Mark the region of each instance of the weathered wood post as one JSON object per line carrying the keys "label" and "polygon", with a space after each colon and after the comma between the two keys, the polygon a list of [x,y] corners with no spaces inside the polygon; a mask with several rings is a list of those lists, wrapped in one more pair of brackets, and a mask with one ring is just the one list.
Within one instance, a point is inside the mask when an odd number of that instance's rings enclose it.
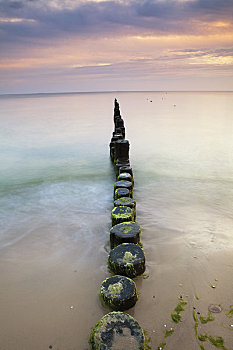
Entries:
{"label": "weathered wood post", "polygon": [[[111,250],[108,257],[108,264],[109,268],[115,276],[110,277],[103,281],[100,291],[100,295],[103,301],[108,307],[117,312],[111,312],[106,315],[97,323],[90,336],[89,342],[92,350],[105,349],[115,349],[116,344],[121,344],[121,349],[126,348],[133,345],[134,350],[145,350],[145,339],[144,334],[139,324],[133,317],[121,312],[134,306],[138,299],[138,295],[135,283],[132,279],[144,273],[146,267],[145,262],[145,255],[140,242],[141,229],[135,221],[136,215],[136,202],[133,198],[133,187],[134,181],[132,168],[130,167],[129,154],[129,141],[125,139],[125,131],[124,122],[121,116],[119,102],[115,98],[114,103],[114,122],[115,126],[110,143],[110,155],[111,159],[115,165],[117,180],[114,185],[114,207],[111,213],[112,225],[110,232],[110,242]],[[126,332],[130,336],[125,336]]]}

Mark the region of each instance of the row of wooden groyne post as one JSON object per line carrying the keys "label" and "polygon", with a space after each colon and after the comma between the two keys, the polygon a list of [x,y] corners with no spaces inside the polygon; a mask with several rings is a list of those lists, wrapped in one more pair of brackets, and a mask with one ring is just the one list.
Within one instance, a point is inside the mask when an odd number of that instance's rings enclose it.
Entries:
{"label": "row of wooden groyne post", "polygon": [[115,168],[116,174],[116,181],[114,185],[114,207],[111,213],[112,226],[109,237],[111,250],[108,257],[108,266],[112,274],[112,276],[105,279],[102,283],[100,291],[100,297],[104,303],[111,311],[99,320],[91,333],[89,341],[92,350],[104,350],[117,349],[121,350],[125,348],[136,350],[143,350],[145,347],[145,341],[143,332],[138,322],[124,311],[129,309],[135,305],[138,299],[138,295],[136,285],[133,279],[138,276],[143,274],[145,270],[145,255],[140,241],[141,233],[140,227],[136,222],[136,202],[133,197],[134,179],[129,157],[129,141],[125,139],[125,130],[124,121],[121,116],[119,104],[115,98],[114,105],[114,129],[110,144],[110,156]]}

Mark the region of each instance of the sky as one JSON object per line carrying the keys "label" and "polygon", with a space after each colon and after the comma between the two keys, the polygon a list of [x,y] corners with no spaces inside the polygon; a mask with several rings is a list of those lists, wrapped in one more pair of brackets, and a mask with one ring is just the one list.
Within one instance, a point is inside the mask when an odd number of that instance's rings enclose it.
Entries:
{"label": "sky", "polygon": [[150,91],[208,90],[220,91],[233,90],[233,0],[89,0],[0,0],[0,94],[16,93],[106,91]]}

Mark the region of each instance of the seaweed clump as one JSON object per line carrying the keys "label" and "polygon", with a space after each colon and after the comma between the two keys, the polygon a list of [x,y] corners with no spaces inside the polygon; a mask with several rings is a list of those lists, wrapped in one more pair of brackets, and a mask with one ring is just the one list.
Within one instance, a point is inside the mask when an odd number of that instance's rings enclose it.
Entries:
{"label": "seaweed clump", "polygon": [[171,312],[171,317],[173,321],[173,322],[178,323],[181,321],[181,312],[186,310],[185,309],[184,306],[187,305],[187,302],[183,300],[182,296],[179,297],[179,302],[175,309],[174,310],[172,314]]}

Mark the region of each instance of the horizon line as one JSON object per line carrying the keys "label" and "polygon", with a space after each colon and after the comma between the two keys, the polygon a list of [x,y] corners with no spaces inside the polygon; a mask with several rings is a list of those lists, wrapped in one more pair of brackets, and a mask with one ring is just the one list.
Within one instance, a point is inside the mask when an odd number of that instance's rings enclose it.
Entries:
{"label": "horizon line", "polygon": [[138,93],[142,92],[153,93],[151,92],[166,93],[181,92],[183,93],[188,92],[186,93],[193,92],[203,92],[201,93],[217,92],[221,93],[233,92],[233,90],[106,90],[108,91],[102,90],[104,91],[74,91],[66,92],[68,91],[60,92],[35,92],[15,93],[0,93],[0,97],[15,96],[21,96],[30,95],[28,96],[37,95],[46,95],[73,94],[87,94],[116,93]]}

